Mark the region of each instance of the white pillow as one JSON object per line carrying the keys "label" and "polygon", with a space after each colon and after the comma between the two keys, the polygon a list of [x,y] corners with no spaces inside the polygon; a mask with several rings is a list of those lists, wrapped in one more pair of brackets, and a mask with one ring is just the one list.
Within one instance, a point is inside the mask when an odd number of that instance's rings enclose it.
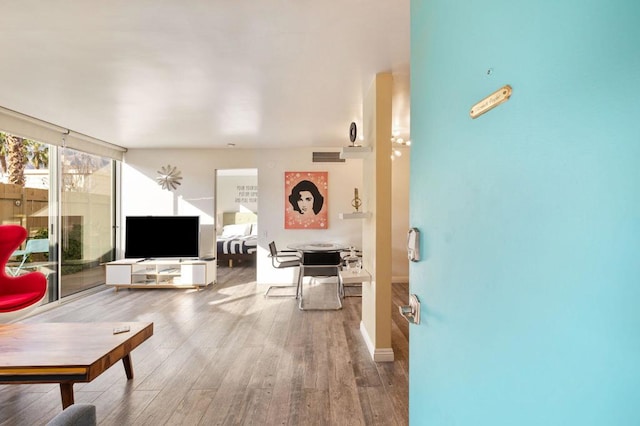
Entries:
{"label": "white pillow", "polygon": [[258,225],[257,223],[253,223],[251,227],[251,231],[250,235],[253,236],[257,236],[258,234]]}
{"label": "white pillow", "polygon": [[223,238],[227,238],[235,236],[245,236],[250,234],[251,228],[251,224],[233,224],[229,225],[224,225],[221,236]]}

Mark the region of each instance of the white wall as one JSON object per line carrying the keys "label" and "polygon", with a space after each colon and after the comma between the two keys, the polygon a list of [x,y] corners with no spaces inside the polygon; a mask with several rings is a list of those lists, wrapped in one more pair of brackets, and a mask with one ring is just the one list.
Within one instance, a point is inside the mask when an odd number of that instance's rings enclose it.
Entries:
{"label": "white wall", "polygon": [[[269,241],[275,241],[279,249],[285,249],[288,244],[304,241],[325,242],[337,242],[361,247],[362,224],[361,220],[339,220],[339,213],[352,211],[351,203],[354,188],[362,186],[362,160],[348,160],[344,163],[312,163],[311,158],[313,149],[289,149],[287,150],[267,150],[260,152],[261,162],[258,173],[259,191],[259,235],[260,247],[263,252],[258,254],[258,282],[275,283],[291,283],[295,281],[294,270],[282,270],[274,271],[267,255]],[[329,227],[325,230],[284,230],[285,193],[284,188],[284,171],[328,171],[329,196],[327,201],[329,210]],[[269,270],[270,274],[261,274],[262,270]],[[363,206],[366,211],[366,199]]]}
{"label": "white wall", "polygon": [[258,186],[257,175],[245,176],[234,175],[232,176],[219,176],[217,178],[217,204],[218,219],[221,220],[222,218],[221,214],[225,212],[235,212],[246,211],[257,212],[257,198],[253,196],[258,194],[254,188]]}
{"label": "white wall", "polygon": [[[361,247],[362,225],[361,220],[341,220],[338,213],[352,211],[351,203],[354,187],[362,187],[362,160],[348,160],[344,163],[312,163],[312,152],[324,150],[317,148],[288,149],[244,150],[239,149],[209,150],[129,150],[125,155],[122,174],[122,217],[129,215],[200,215],[202,224],[211,225],[210,242],[213,238],[215,217],[214,206],[214,194],[216,169],[245,168],[257,168],[259,193],[258,208],[259,232],[259,249],[257,257],[257,281],[262,284],[293,283],[295,279],[292,271],[274,270],[267,255],[269,241],[275,241],[280,249],[284,249],[289,244],[301,241],[331,241]],[[329,180],[329,196],[327,201],[329,210],[329,228],[325,230],[284,230],[285,195],[284,190],[284,171],[327,171]],[[182,183],[173,193],[162,189],[156,182],[157,170],[168,164],[177,167],[183,175]],[[364,199],[363,211],[367,209],[367,200]]]}
{"label": "white wall", "polygon": [[[231,167],[244,167],[243,163],[238,160],[240,152],[217,150],[175,150],[146,149],[126,151],[122,169],[122,187],[121,218],[131,215],[198,215],[202,226],[201,237],[201,256],[214,254],[215,223],[214,198],[216,162],[226,162]],[[156,182],[157,170],[169,164],[177,167],[183,178],[179,187],[174,191],[163,190]],[[121,241],[124,241],[124,220],[121,220]]]}

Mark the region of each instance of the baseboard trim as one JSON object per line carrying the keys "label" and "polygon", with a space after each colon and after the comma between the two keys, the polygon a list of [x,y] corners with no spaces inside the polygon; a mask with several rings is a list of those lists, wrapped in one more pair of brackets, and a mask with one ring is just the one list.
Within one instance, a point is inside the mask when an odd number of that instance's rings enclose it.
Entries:
{"label": "baseboard trim", "polygon": [[364,339],[370,354],[374,362],[394,362],[394,353],[392,348],[375,348],[362,321],[361,320],[360,327],[360,332]]}

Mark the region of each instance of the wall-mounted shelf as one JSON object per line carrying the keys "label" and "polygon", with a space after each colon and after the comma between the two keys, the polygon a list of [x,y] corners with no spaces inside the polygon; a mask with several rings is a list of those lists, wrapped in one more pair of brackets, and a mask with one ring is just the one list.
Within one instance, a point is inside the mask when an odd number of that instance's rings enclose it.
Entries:
{"label": "wall-mounted shelf", "polygon": [[364,158],[372,152],[372,146],[347,146],[343,147],[340,153],[340,159],[357,158]]}
{"label": "wall-mounted shelf", "polygon": [[365,269],[361,269],[355,273],[350,271],[344,270],[339,270],[339,278],[343,284],[347,284],[367,282],[371,282],[371,274]]}
{"label": "wall-mounted shelf", "polygon": [[339,218],[342,219],[366,219],[371,217],[371,213],[369,212],[355,212],[351,213],[339,213]]}

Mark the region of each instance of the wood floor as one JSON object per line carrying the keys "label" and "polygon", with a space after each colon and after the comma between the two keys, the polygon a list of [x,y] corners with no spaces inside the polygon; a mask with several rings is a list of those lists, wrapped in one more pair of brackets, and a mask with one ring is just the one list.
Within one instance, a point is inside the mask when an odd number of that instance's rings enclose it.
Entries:
{"label": "wood floor", "polygon": [[[154,321],[154,336],[132,352],[134,379],[127,382],[122,362],[117,363],[91,383],[74,385],[75,401],[96,404],[99,425],[408,425],[408,327],[396,306],[407,301],[408,285],[394,284],[392,340],[396,361],[392,363],[376,363],[372,361],[360,332],[361,298],[345,297],[343,311],[299,312],[295,299],[263,297],[263,288],[256,286],[254,268],[242,267],[218,268],[218,284],[203,290],[106,290],[75,300],[23,321],[28,323],[49,322]],[[61,411],[59,386],[53,384],[0,386],[0,425],[43,425]]]}

